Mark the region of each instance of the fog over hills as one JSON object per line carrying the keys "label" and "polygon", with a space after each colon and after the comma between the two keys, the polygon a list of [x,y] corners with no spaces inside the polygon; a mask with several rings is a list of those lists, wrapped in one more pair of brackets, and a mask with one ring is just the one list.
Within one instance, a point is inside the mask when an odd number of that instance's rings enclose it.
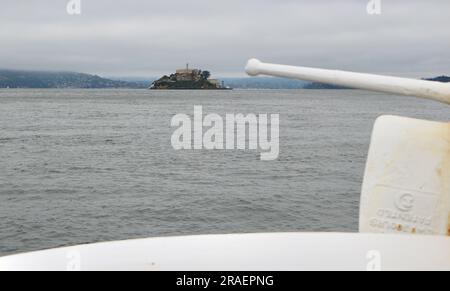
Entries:
{"label": "fog over hills", "polygon": [[34,71],[2,70],[0,68],[0,88],[84,88],[88,89],[103,88],[144,88],[146,87],[137,82],[130,82],[107,79],[94,75],[71,72],[56,72]]}

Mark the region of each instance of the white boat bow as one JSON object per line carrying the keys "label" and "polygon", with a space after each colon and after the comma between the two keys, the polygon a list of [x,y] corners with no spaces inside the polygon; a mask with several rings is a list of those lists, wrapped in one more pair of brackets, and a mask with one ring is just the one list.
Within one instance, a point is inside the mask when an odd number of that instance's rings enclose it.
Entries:
{"label": "white boat bow", "polygon": [[450,237],[408,236],[377,234],[302,233],[275,233],[271,234],[244,234],[157,238],[103,243],[64,248],[0,258],[0,270],[35,270],[39,271],[52,270],[89,270],[134,270],[157,271],[253,271],[332,270],[450,270]]}

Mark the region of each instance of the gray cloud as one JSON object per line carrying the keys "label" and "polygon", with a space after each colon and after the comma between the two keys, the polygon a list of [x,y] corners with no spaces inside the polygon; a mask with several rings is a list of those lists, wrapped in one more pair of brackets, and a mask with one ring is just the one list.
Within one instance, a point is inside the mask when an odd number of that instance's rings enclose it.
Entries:
{"label": "gray cloud", "polygon": [[366,12],[367,0],[326,1],[276,0],[231,0],[223,1],[191,0],[151,1],[127,0],[82,0],[82,16],[69,16],[66,12],[66,5],[70,0],[0,0],[0,67],[23,69],[42,69],[79,71],[112,76],[155,76],[172,71],[188,61],[194,66],[208,69],[221,76],[241,74],[246,60],[252,57],[258,57],[265,61],[290,64],[415,76],[450,74],[450,0],[419,1],[383,0],[382,16],[369,16]]}

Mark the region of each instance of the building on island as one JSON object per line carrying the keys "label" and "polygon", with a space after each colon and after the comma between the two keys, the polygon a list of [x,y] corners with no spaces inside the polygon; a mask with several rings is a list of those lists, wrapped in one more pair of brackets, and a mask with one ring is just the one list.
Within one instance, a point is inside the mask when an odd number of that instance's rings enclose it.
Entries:
{"label": "building on island", "polygon": [[189,69],[189,65],[188,63],[185,69],[180,69],[176,70],[177,80],[182,81],[196,81],[200,80],[201,72],[200,70],[196,69]]}

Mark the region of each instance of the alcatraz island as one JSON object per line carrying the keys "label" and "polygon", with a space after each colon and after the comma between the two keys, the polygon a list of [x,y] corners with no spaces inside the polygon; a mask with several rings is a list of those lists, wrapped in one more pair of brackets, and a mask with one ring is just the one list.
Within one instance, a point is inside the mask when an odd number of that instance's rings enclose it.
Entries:
{"label": "alcatraz island", "polygon": [[211,75],[210,71],[203,71],[199,69],[190,69],[188,63],[185,68],[176,70],[176,73],[172,74],[169,76],[166,75],[161,78],[157,80],[151,85],[150,89],[155,90],[231,90],[232,88],[224,86],[224,83],[217,79],[210,79]]}

